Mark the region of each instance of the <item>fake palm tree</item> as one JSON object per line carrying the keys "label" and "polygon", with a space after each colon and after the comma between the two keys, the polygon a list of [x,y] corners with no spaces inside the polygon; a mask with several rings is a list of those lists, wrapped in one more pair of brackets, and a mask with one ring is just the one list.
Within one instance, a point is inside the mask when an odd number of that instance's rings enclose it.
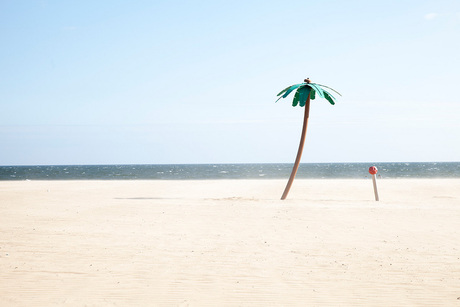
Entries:
{"label": "fake palm tree", "polygon": [[324,89],[325,88],[329,89],[341,96],[341,94],[329,87],[315,83],[311,83],[310,79],[306,78],[303,83],[292,85],[281,91],[277,96],[281,96],[276,101],[282,98],[286,98],[290,93],[296,90],[293,100],[292,105],[294,107],[298,105],[301,107],[305,107],[304,119],[301,138],[297,155],[290,177],[281,199],[282,200],[286,199],[298,169],[304,145],[308,122],[310,106],[310,100],[316,99],[316,95],[327,100],[330,104],[335,105],[335,99],[332,94],[331,94]]}

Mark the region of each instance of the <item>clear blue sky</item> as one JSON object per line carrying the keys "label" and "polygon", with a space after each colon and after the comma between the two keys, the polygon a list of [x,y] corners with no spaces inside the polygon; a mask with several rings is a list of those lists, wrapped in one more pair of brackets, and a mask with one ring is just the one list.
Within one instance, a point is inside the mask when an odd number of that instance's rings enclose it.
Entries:
{"label": "clear blue sky", "polygon": [[333,107],[320,98],[312,102],[307,138],[302,162],[460,161],[460,0],[322,1],[104,1],[0,0],[0,165],[71,164],[242,163],[294,162],[302,127],[303,108],[290,106],[292,96],[275,103],[277,93],[288,85],[302,82],[304,78],[333,87],[343,95]]}

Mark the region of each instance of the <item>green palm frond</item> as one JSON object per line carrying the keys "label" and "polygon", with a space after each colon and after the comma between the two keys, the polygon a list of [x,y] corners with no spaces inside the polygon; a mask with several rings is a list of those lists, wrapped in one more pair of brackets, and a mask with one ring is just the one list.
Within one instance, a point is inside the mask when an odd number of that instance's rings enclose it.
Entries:
{"label": "green palm frond", "polygon": [[325,98],[323,93],[323,89],[319,86],[317,84],[311,83],[307,85],[311,87],[318,93],[318,94],[320,98]]}
{"label": "green palm frond", "polygon": [[304,85],[305,84],[295,84],[297,85],[292,85],[282,96],[282,98],[286,98],[292,91]]}
{"label": "green palm frond", "polygon": [[325,90],[323,90],[324,95],[326,100],[328,100],[332,106],[333,105],[335,104],[335,99],[330,93]]}
{"label": "green palm frond", "polygon": [[[279,93],[277,96],[280,96],[276,102],[280,99],[283,98],[287,97],[292,91],[303,85],[304,84],[295,84],[297,85],[292,85],[288,87]],[[279,95],[283,95],[281,96]]]}
{"label": "green palm frond", "polygon": [[311,91],[311,88],[307,86],[306,86],[299,88],[299,105],[300,107],[304,107],[306,103],[307,98]]}
{"label": "green palm frond", "polygon": [[294,107],[298,105],[300,96],[299,90],[297,90],[295,94],[292,102],[292,106]]}
{"label": "green palm frond", "polygon": [[289,86],[283,90],[279,93],[276,95],[279,96],[287,91],[291,86]]}
{"label": "green palm frond", "polygon": [[316,84],[322,87],[328,88],[329,89],[333,91],[339,95],[340,96],[342,96],[339,92],[327,86],[319,84]]}

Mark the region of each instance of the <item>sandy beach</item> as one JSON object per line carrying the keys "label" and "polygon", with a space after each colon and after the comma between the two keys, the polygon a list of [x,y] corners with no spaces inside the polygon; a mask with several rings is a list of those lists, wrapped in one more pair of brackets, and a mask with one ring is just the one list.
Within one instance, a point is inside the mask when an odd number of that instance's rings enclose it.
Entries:
{"label": "sandy beach", "polygon": [[380,202],[374,201],[371,179],[347,180],[296,180],[286,201],[279,200],[287,180],[125,181],[0,181],[0,306],[460,306],[460,179],[378,179]]}

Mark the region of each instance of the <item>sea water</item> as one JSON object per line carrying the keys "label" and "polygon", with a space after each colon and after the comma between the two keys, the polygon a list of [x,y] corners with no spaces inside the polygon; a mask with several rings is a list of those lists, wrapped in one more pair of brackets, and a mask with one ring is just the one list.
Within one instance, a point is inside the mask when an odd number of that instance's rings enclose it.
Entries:
{"label": "sea water", "polygon": [[[121,179],[125,180],[136,179],[179,180],[234,179],[285,179],[289,177],[293,164],[283,164],[271,163],[269,164],[166,164],[157,165],[153,164],[145,165],[74,165],[42,166],[0,166],[0,180],[112,180]],[[399,163],[300,163],[296,178],[321,178],[325,179],[342,178],[364,178],[370,176],[367,169],[374,164],[378,169],[378,176],[382,178],[460,178],[460,162],[421,162]]]}

